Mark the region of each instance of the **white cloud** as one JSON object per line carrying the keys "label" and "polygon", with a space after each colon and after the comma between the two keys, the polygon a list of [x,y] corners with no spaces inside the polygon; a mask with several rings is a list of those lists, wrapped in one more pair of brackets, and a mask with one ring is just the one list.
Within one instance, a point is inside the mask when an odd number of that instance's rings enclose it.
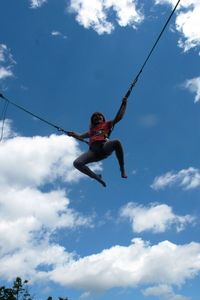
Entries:
{"label": "white cloud", "polygon": [[31,8],[38,8],[42,6],[43,4],[47,2],[47,0],[30,0],[31,6]]}
{"label": "white cloud", "polygon": [[156,285],[160,284],[175,285],[181,285],[187,280],[197,276],[200,270],[200,258],[199,254],[200,248],[200,244],[196,243],[192,243],[183,245],[177,245],[168,241],[164,241],[156,245],[152,246],[140,239],[134,239],[132,244],[128,246],[121,246],[117,245],[104,250],[100,253],[81,258],[77,260],[73,260],[65,265],[55,269],[48,274],[50,279],[67,287],[79,288],[88,291],[101,291],[117,287],[135,287],[141,285]]}
{"label": "white cloud", "polygon": [[30,243],[28,247],[20,248],[14,252],[5,254],[5,255],[0,257],[0,274],[1,278],[5,278],[10,280],[15,278],[17,276],[24,278],[31,278],[32,282],[36,280],[40,280],[43,279],[46,272],[42,270],[44,267],[49,268],[54,268],[68,262],[71,258],[72,254],[67,253],[63,247],[56,245],[52,243],[50,245],[49,241],[43,242],[36,245]]}
{"label": "white cloud", "polygon": [[66,182],[77,181],[82,176],[79,172],[75,170],[72,163],[75,158],[80,154],[80,150],[78,149],[78,145],[75,140],[64,135],[58,136],[53,134],[48,137],[35,136],[31,137],[16,136],[10,139],[6,139],[2,144],[0,150],[0,164],[1,166],[0,183],[4,184],[12,182],[12,186],[24,187],[29,186],[34,187],[38,187],[48,183],[52,182],[58,178]]}
{"label": "white cloud", "polygon": [[7,119],[5,129],[7,133],[6,139],[1,143],[0,152],[0,163],[1,167],[0,182],[0,275],[0,278],[11,279],[17,276],[33,276],[33,279],[42,276],[44,267],[53,268],[69,260],[70,254],[62,246],[54,243],[54,233],[63,228],[70,230],[82,226],[92,226],[92,217],[87,217],[82,215],[70,207],[70,201],[65,191],[61,189],[45,188],[45,184],[54,183],[58,180],[70,183],[79,180],[82,175],[75,171],[72,165],[74,158],[80,153],[77,142],[73,139],[66,136],[60,136],[52,135],[48,137],[27,137],[17,136],[10,127],[11,123]]}
{"label": "white cloud", "polygon": [[27,187],[23,189],[4,185],[0,185],[1,190],[0,203],[1,210],[0,213],[0,277],[6,279],[12,279],[16,276],[20,276],[27,278],[37,279],[41,274],[40,268],[45,267],[53,268],[67,261],[70,255],[65,248],[54,242],[54,234],[58,232],[62,227],[66,230],[75,229],[81,226],[91,226],[92,218],[83,216],[70,207],[70,201],[66,194],[63,190],[55,190],[48,192],[42,192],[35,188]]}
{"label": "white cloud", "polygon": [[189,300],[190,298],[177,294],[175,294],[172,288],[172,287],[162,284],[162,285],[151,287],[150,287],[143,291],[144,296],[152,296],[159,297],[159,299],[168,300]]}
{"label": "white cloud", "polygon": [[[200,24],[200,17],[199,19],[200,11],[200,4],[199,0],[183,0],[185,1],[181,1],[177,9],[176,23],[176,27],[177,31],[181,34],[181,37],[178,42],[178,45],[186,51],[187,51],[195,47],[200,46],[200,30],[199,32]],[[177,1],[178,0],[155,0],[156,5],[157,4],[169,4],[173,6],[174,7]]]}
{"label": "white cloud", "polygon": [[88,0],[71,0],[68,11],[76,14],[76,19],[79,24],[86,28],[91,28],[99,34],[110,33],[114,30],[114,20],[108,20],[108,16],[110,12],[114,12],[116,15],[116,22],[121,26],[131,26],[135,27],[142,22],[143,18],[141,13],[136,6],[137,2],[134,0],[92,0],[94,1]]}
{"label": "white cloud", "polygon": [[13,58],[9,48],[4,44],[0,44],[0,80],[7,79],[5,78],[11,77],[13,76],[13,72],[12,70],[15,63],[16,63]]}
{"label": "white cloud", "polygon": [[140,233],[144,231],[152,231],[156,233],[160,232],[164,232],[172,226],[174,225],[177,231],[183,230],[186,225],[194,221],[193,217],[189,215],[183,216],[179,216],[173,213],[172,208],[165,204],[152,204],[147,207],[131,202],[121,208],[120,212],[120,216],[129,219],[132,225],[132,228],[134,232]]}
{"label": "white cloud", "polygon": [[200,77],[198,77],[190,79],[185,82],[184,87],[186,88],[193,93],[195,93],[195,98],[194,102],[197,103],[199,100],[200,102]]}
{"label": "white cloud", "polygon": [[167,172],[166,174],[159,176],[155,178],[151,187],[156,190],[163,189],[169,186],[175,185],[180,186],[187,190],[192,189],[194,189],[200,187],[200,170],[192,167],[187,168],[189,169],[184,169],[176,173],[174,172]]}

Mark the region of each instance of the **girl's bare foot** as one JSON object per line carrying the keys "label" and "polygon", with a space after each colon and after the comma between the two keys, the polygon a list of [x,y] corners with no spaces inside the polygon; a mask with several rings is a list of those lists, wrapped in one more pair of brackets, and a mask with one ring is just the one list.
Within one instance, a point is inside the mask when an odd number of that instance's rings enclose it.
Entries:
{"label": "girl's bare foot", "polygon": [[95,179],[100,183],[105,187],[106,187],[106,183],[102,180],[102,178],[101,174],[97,175],[98,177]]}
{"label": "girl's bare foot", "polygon": [[127,177],[126,173],[124,169],[122,170],[121,171],[121,177],[124,178],[128,178],[128,175]]}

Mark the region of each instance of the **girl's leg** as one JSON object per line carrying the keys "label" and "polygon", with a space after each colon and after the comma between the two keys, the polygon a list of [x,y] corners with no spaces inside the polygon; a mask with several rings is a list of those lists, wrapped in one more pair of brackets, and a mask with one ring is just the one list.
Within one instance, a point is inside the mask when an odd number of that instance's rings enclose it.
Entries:
{"label": "girl's leg", "polygon": [[106,187],[106,183],[102,180],[101,176],[94,173],[90,168],[85,165],[92,162],[96,162],[100,160],[97,155],[93,152],[89,150],[88,152],[84,153],[76,159],[73,163],[74,167],[79,170],[79,171],[96,180],[100,183],[105,187]]}
{"label": "girl's leg", "polygon": [[111,140],[106,142],[103,147],[104,152],[106,155],[110,155],[114,150],[120,167],[121,177],[123,178],[127,178],[126,171],[125,173],[124,160],[124,155],[122,146],[120,141],[118,140]]}

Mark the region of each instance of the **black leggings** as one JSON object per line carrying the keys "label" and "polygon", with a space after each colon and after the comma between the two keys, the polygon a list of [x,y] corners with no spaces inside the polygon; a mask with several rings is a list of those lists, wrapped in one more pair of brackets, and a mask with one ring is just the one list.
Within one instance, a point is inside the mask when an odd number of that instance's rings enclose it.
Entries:
{"label": "black leggings", "polygon": [[124,158],[123,149],[120,141],[118,140],[112,140],[110,141],[106,141],[106,142],[102,144],[100,149],[96,151],[91,150],[91,149],[81,155],[75,160],[73,164],[76,169],[92,178],[97,179],[99,176],[94,173],[90,168],[86,166],[86,164],[100,161],[106,158],[111,155],[114,150],[120,167],[120,170],[123,170],[124,166]]}

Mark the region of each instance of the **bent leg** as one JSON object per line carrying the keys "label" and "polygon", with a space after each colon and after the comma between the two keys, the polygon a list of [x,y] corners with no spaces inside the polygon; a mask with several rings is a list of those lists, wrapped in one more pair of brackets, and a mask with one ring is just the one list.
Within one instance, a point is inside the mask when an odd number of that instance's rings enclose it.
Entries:
{"label": "bent leg", "polygon": [[98,175],[93,172],[86,164],[93,162],[98,162],[96,161],[100,160],[95,153],[89,150],[88,152],[84,153],[76,159],[73,163],[74,167],[79,170],[79,171],[96,180],[101,183],[105,188],[106,184],[102,179],[101,176]]}
{"label": "bent leg", "polygon": [[111,140],[106,142],[103,147],[104,152],[108,157],[114,150],[119,164],[121,175],[122,178],[127,178],[126,171],[125,173],[124,160],[124,154],[122,145],[120,141],[118,140]]}

